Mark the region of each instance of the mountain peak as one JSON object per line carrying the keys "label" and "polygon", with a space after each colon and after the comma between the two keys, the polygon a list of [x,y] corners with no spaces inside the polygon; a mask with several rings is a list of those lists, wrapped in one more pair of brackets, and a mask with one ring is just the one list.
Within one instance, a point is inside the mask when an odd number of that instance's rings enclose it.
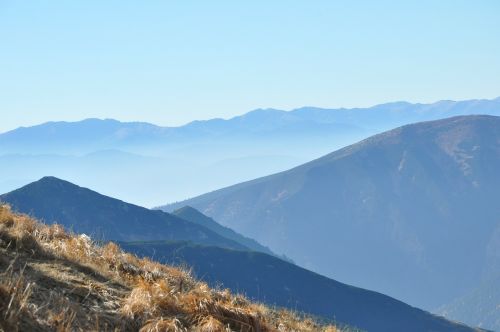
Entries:
{"label": "mountain peak", "polygon": [[58,223],[73,231],[90,235],[100,239],[118,241],[168,240],[175,239],[189,241],[200,244],[221,245],[231,249],[246,250],[245,246],[224,237],[204,227],[165,212],[151,210],[100,194],[91,190],[52,176],[46,176],[37,181],[23,187],[0,196],[1,201],[9,204],[16,211],[30,214],[49,223]]}
{"label": "mountain peak", "polygon": [[41,199],[46,195],[63,198],[67,193],[72,195],[77,192],[82,196],[89,197],[94,196],[107,197],[94,191],[77,185],[73,183],[54,176],[44,176],[38,180],[28,184],[20,188],[0,196],[1,197],[9,195],[14,195],[17,193],[28,193],[32,197],[36,197]]}
{"label": "mountain peak", "polygon": [[33,183],[29,184],[28,185],[28,186],[31,185],[38,183],[47,184],[52,184],[56,183],[75,186],[78,186],[70,182],[59,178],[54,176],[45,176],[41,178]]}
{"label": "mountain peak", "polygon": [[186,215],[190,215],[200,217],[208,218],[207,216],[202,213],[198,210],[190,206],[186,205],[174,211],[174,214],[188,216]]}

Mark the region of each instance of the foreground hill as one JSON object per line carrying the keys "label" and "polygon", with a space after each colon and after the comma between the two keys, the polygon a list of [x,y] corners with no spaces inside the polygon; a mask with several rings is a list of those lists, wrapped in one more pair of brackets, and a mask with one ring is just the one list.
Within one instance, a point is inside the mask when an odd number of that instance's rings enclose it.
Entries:
{"label": "foreground hill", "polygon": [[375,136],[288,171],[222,189],[163,208],[168,211],[186,205],[190,205],[225,225],[254,238],[278,253],[285,253],[300,265],[342,281],[388,294],[411,304],[431,310],[451,301],[484,280],[500,274],[499,265],[500,203],[500,116],[465,116],[405,126]]}
{"label": "foreground hill", "polygon": [[77,233],[84,233],[101,240],[129,241],[160,240],[184,240],[196,243],[216,245],[229,248],[246,250],[246,246],[226,238],[204,227],[164,212],[151,210],[105,196],[93,191],[53,177],[45,177],[40,180],[6,194],[0,196],[0,201],[10,204],[15,211],[29,214],[47,223],[57,223]]}
{"label": "foreground hill", "polygon": [[58,225],[49,226],[38,223],[27,216],[12,214],[6,206],[0,206],[0,331],[135,331],[148,332],[171,331],[323,331],[334,332],[339,330],[334,326],[322,326],[310,319],[299,318],[287,311],[272,309],[249,301],[241,296],[232,295],[228,290],[212,290],[204,283],[197,281],[184,271],[124,253],[113,242],[102,246],[96,246],[89,237],[68,234]]}
{"label": "foreground hill", "polygon": [[263,253],[238,251],[214,247],[205,247],[182,243],[150,242],[152,243],[120,243],[121,248],[143,257],[153,257],[163,263],[192,267],[194,274],[213,286],[221,285],[237,293],[242,293],[257,301],[301,311],[328,318],[333,318],[337,321],[369,331],[378,332],[394,332],[405,331],[409,332],[438,331],[468,331],[467,327],[447,321],[442,318],[408,305],[384,295],[344,284],[309,271],[287,262]]}

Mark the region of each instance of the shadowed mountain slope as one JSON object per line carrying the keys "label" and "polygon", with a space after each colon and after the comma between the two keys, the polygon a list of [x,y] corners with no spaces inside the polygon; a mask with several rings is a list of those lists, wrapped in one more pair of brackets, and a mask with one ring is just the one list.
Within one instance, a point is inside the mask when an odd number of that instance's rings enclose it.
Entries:
{"label": "shadowed mountain slope", "polygon": [[224,237],[204,227],[190,222],[173,215],[160,211],[151,210],[102,195],[93,191],[53,177],[45,177],[40,180],[6,194],[0,196],[0,201],[7,203],[16,211],[29,214],[47,223],[58,223],[75,232],[91,235],[94,239],[123,241],[158,240],[184,240],[202,244],[207,244],[243,250],[248,249],[244,246]]}
{"label": "shadowed mountain slope", "polygon": [[[126,241],[137,240],[142,241],[123,244],[124,248],[138,254],[167,262],[168,255],[172,255],[171,263],[185,262],[191,264],[199,276],[210,282],[215,286],[221,283],[236,291],[244,291],[251,296],[268,303],[282,305],[292,309],[299,309],[328,318],[342,319],[344,323],[366,327],[371,331],[398,331],[402,329],[410,331],[414,328],[419,331],[469,331],[470,329],[462,325],[452,323],[383,295],[338,283],[267,254],[236,250],[246,248],[201,226],[160,211],[151,211],[110,198],[52,177],[46,177],[32,184],[0,197],[18,211],[24,211],[43,218],[50,223],[55,220],[76,232],[83,232],[97,239]],[[184,240],[219,247],[210,247],[188,244],[171,247],[166,241],[152,241],[144,242],[144,239],[161,239],[170,240]]]}
{"label": "shadowed mountain slope", "polygon": [[229,228],[223,226],[219,224],[211,218],[206,216],[197,210],[189,206],[185,206],[185,207],[175,210],[172,214],[191,222],[202,226],[209,229],[218,234],[228,239],[235,241],[252,250],[269,254],[274,255],[268,248],[261,245],[256,241],[240,234],[236,232]]}
{"label": "shadowed mountain slope", "polygon": [[301,265],[336,279],[388,294],[409,303],[431,310],[452,300],[478,284],[480,280],[493,277],[499,273],[500,227],[500,118],[493,116],[463,116],[405,126],[374,136],[291,170],[236,185],[165,207],[167,211],[189,204],[221,223],[253,238],[277,253],[284,253]]}
{"label": "shadowed mountain slope", "polygon": [[483,282],[471,291],[437,310],[438,314],[442,315],[450,319],[459,319],[463,322],[472,326],[476,326],[495,331],[500,331],[500,276],[493,279]]}

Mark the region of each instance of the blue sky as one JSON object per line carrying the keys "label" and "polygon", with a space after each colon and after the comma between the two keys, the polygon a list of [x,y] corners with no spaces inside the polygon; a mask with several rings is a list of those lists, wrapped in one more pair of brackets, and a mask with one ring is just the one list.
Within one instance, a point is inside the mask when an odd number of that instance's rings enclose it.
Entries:
{"label": "blue sky", "polygon": [[500,96],[500,1],[277,1],[104,1],[100,0],[62,1],[0,1],[0,131],[51,120],[75,120],[92,117],[148,121],[163,125],[177,125],[196,119],[234,116],[256,108],[291,109],[307,105],[323,107],[341,107],[364,106],[398,100],[429,102],[441,99],[493,98]]}

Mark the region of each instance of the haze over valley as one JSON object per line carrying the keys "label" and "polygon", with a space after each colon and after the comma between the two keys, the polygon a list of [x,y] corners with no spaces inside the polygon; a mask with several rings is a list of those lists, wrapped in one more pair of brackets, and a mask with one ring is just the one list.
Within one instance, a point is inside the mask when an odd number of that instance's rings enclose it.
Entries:
{"label": "haze over valley", "polygon": [[77,122],[49,122],[32,127],[20,128],[0,134],[0,170],[3,176],[0,182],[0,192],[7,192],[47,175],[57,176],[95,189],[108,195],[150,207],[182,200],[230,185],[285,170],[314,159],[379,132],[412,122],[433,120],[457,115],[482,114],[500,115],[500,98],[491,100],[442,101],[431,104],[414,104],[402,102],[384,104],[365,109],[325,109],[306,107],[290,111],[282,111],[269,109],[253,111],[228,120],[216,119],[205,121],[196,121],[180,127],[162,127],[146,123],[129,123],[112,120],[89,119]]}

